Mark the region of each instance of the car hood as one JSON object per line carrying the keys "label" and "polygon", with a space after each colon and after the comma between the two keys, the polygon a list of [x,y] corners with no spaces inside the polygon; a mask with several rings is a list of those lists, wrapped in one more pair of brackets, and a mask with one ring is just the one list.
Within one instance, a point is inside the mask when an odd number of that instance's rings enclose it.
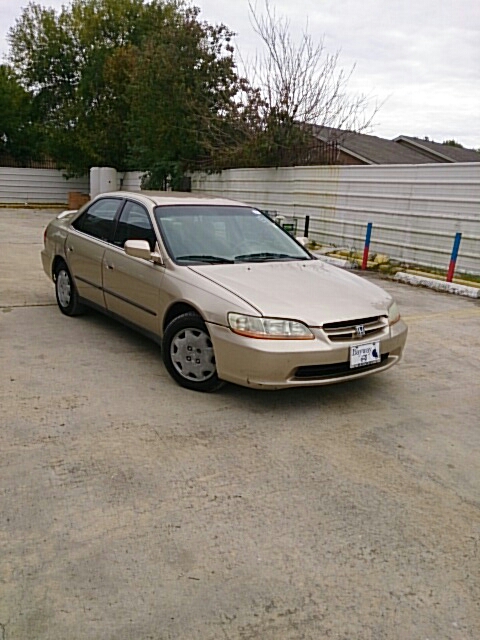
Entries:
{"label": "car hood", "polygon": [[310,326],[320,326],[324,323],[357,319],[386,314],[392,300],[391,296],[377,286],[364,279],[318,260],[275,262],[190,266],[191,270],[237,295],[267,317],[281,317],[300,320]]}

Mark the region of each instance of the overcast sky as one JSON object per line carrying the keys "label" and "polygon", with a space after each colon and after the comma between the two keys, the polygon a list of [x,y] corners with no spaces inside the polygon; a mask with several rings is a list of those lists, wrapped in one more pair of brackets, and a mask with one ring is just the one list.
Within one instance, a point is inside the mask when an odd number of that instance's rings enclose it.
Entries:
{"label": "overcast sky", "polygon": [[[270,0],[278,15],[289,17],[293,34],[301,34],[308,18],[308,31],[320,40],[324,35],[326,48],[331,54],[340,49],[340,64],[348,70],[355,63],[356,68],[349,85],[352,92],[365,93],[384,103],[376,117],[370,133],[389,139],[401,134],[429,138],[439,142],[453,138],[467,147],[480,149],[480,0]],[[237,44],[244,58],[250,58],[261,45],[250,26],[247,0],[198,0],[194,3],[202,9],[201,17],[211,22],[223,22],[238,34]],[[6,35],[28,0],[0,0],[0,54],[3,58],[8,51]],[[69,4],[68,0],[40,0],[39,4],[59,9],[62,4]],[[263,6],[263,0],[257,0],[258,10]]]}

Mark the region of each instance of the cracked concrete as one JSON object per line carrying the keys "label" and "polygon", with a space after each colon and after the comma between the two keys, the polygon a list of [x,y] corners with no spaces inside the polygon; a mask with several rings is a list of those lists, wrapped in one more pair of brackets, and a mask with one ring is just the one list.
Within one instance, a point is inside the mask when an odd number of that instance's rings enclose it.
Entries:
{"label": "cracked concrete", "polygon": [[65,318],[54,308],[54,289],[42,272],[39,255],[43,227],[52,213],[1,210],[0,219],[0,569],[0,640],[289,640],[331,638],[337,640],[477,640],[480,636],[480,542],[479,302],[390,282],[381,283],[396,296],[411,329],[404,362],[384,374],[347,384],[321,388],[265,393],[229,386],[213,396],[197,394],[178,388],[165,373],[156,345],[95,312],[76,319]]}

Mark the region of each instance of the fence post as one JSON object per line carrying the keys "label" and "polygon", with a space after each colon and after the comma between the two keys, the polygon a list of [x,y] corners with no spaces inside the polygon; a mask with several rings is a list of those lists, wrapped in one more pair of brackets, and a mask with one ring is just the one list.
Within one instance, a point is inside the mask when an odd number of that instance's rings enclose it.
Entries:
{"label": "fence post", "polygon": [[304,231],[304,237],[308,238],[309,229],[310,217],[308,214],[305,218]]}
{"label": "fence post", "polygon": [[369,253],[370,241],[372,229],[373,224],[370,221],[367,225],[367,230],[366,234],[364,251],[361,269],[364,270],[367,268],[368,257]]}
{"label": "fence post", "polygon": [[446,281],[448,282],[452,282],[454,273],[460,245],[462,234],[459,232],[457,232],[455,238],[453,247],[448,271]]}

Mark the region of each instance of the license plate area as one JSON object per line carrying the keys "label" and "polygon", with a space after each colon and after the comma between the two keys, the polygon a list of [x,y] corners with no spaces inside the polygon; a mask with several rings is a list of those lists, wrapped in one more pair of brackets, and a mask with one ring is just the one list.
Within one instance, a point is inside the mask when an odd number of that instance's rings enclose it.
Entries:
{"label": "license plate area", "polygon": [[352,369],[366,366],[381,362],[380,345],[379,341],[350,346],[350,368]]}

